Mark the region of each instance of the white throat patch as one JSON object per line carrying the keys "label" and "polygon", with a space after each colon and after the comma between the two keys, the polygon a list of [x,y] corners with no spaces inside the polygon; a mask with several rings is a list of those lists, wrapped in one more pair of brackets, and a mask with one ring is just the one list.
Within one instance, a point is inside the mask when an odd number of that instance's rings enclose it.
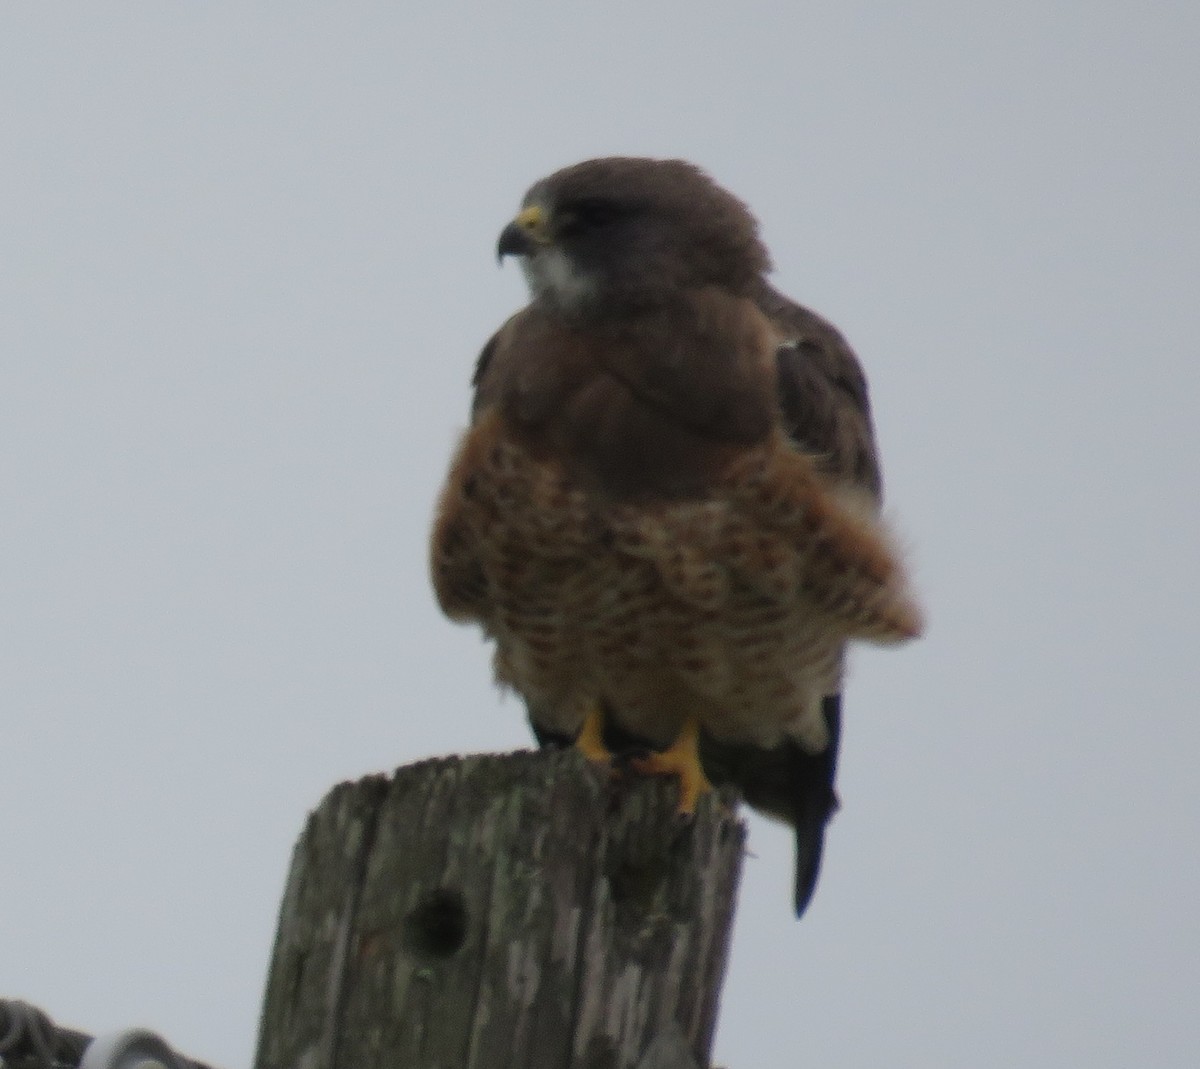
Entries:
{"label": "white throat patch", "polygon": [[546,298],[550,302],[565,309],[575,309],[590,301],[596,293],[595,279],[579,271],[576,264],[556,246],[539,248],[534,254],[522,258],[521,264],[531,291],[536,298]]}

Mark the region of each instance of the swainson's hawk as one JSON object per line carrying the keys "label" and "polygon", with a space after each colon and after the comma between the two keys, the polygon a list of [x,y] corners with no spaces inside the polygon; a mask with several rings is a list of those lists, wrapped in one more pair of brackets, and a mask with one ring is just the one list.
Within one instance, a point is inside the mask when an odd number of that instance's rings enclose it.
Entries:
{"label": "swainson's hawk", "polygon": [[478,622],[494,641],[496,679],[523,695],[537,737],[573,740],[592,758],[605,761],[614,738],[635,738],[653,750],[637,767],[680,777],[680,810],[689,813],[709,781],[737,783],[749,803],[796,826],[795,910],[802,913],[816,883],[825,823],[833,810],[844,653],[852,638],[891,644],[917,636],[922,620],[879,514],[880,479],[864,377],[854,355],[835,328],[769,286],[769,258],[747,208],[697,168],[679,160],[606,158],[570,166],[536,183],[499,239],[498,254],[520,257],[532,299],[488,341],[477,364],[472,422],[459,447],[438,507],[431,549],[433,582],[442,609],[454,619]]}

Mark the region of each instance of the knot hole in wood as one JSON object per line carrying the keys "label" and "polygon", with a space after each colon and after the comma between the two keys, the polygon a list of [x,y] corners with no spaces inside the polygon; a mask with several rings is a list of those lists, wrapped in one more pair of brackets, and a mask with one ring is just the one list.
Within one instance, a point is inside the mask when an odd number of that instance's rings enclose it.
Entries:
{"label": "knot hole in wood", "polygon": [[462,892],[455,888],[440,887],[427,894],[404,918],[402,929],[403,944],[410,952],[428,959],[448,959],[465,943],[468,925],[468,912]]}

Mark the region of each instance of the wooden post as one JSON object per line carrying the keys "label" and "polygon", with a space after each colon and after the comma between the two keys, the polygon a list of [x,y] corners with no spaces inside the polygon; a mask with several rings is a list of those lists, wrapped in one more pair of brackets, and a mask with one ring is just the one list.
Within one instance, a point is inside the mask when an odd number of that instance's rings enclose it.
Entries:
{"label": "wooden post", "polygon": [[256,1069],[649,1069],[653,1065],[707,1065],[728,946],[744,833],[728,799],[707,795],[691,823],[674,816],[675,789],[662,781],[637,777],[611,782],[571,750],[431,760],[335,788],[311,816],[298,844],[283,901],[261,1024]]}

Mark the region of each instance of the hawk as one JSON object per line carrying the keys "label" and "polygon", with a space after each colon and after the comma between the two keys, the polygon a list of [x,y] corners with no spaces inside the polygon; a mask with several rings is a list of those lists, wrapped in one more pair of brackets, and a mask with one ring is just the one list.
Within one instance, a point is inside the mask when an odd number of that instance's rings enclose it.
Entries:
{"label": "hawk", "polygon": [[749,804],[796,827],[795,905],[800,916],[815,888],[826,823],[837,804],[834,788],[845,650],[851,639],[894,644],[919,635],[922,617],[880,514],[881,482],[864,375],[852,350],[829,323],[784,297],[765,280],[771,265],[750,210],[696,167],[681,160],[602,158],[567,167],[534,184],[499,238],[497,257],[519,257],[532,296],[485,345],[475,371],[471,422],[455,454],[436,512],[431,549],[432,580],[440,606],[451,619],[477,622],[495,643],[495,679],[523,696],[538,741],[572,740],[594,761],[610,761],[612,747],[633,740],[644,750],[634,768],[678,777],[682,814],[713,784],[735,783]]}

